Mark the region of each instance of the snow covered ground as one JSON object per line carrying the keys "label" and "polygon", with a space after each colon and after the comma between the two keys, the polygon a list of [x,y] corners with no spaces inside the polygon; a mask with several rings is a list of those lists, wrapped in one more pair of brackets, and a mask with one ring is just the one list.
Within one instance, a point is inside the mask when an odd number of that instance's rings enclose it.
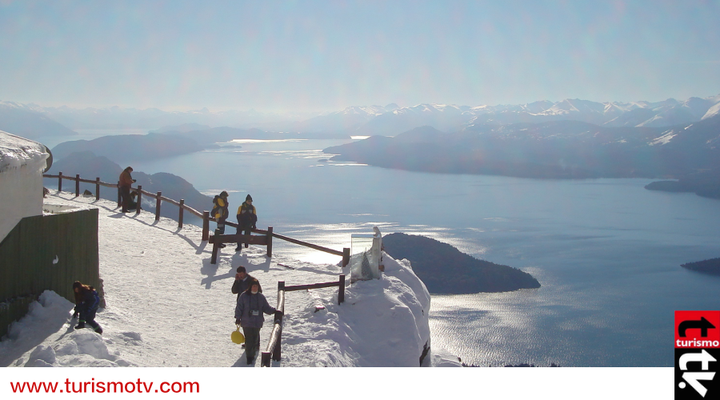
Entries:
{"label": "snow covered ground", "polygon": [[[156,222],[152,213],[119,213],[114,202],[62,193],[49,195],[45,202],[46,211],[63,207],[99,208],[99,260],[107,306],[99,312],[96,319],[104,328],[102,337],[87,330],[74,331],[70,320],[73,304],[52,292],[45,292],[26,317],[11,327],[7,340],[0,343],[0,366],[69,366],[216,367],[247,366],[243,349],[229,340],[234,327],[235,295],[230,292],[237,266],[242,265],[262,284],[264,293],[273,306],[277,302],[277,281],[292,285],[337,281],[341,266],[312,264],[284,258],[281,253],[268,258],[264,247],[251,246],[237,255],[231,245],[222,250],[217,265],[210,264],[212,245],[201,241],[201,229],[193,224],[178,229],[176,221],[163,218]],[[345,303],[337,305],[337,287],[286,293],[285,317],[282,341],[282,361],[274,364],[285,367],[328,366],[418,366],[420,354],[429,337],[428,315],[430,297],[424,285],[413,273],[407,261],[398,262],[385,255],[386,270],[382,279],[358,282],[347,287]],[[433,357],[434,365],[458,365],[457,358],[440,354]],[[265,348],[272,326],[269,316],[261,332],[261,350]],[[325,308],[316,312],[316,305],[321,305]]]}

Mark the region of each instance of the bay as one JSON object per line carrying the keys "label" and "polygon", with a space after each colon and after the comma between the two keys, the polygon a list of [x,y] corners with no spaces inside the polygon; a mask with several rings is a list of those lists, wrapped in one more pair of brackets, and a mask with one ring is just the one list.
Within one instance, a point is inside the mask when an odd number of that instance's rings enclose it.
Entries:
{"label": "bay", "polygon": [[[528,271],[540,281],[542,288],[505,293],[484,293],[452,296],[433,294],[430,315],[433,347],[446,349],[471,365],[492,366],[527,363],[542,366],[554,364],[566,367],[599,366],[672,366],[674,361],[674,310],[719,310],[720,279],[681,269],[682,263],[720,257],[720,201],[687,194],[655,192],[642,189],[651,179],[535,180],[493,176],[433,174],[386,169],[350,163],[334,163],[320,150],[343,142],[328,140],[294,140],[286,141],[236,141],[211,150],[155,161],[133,162],[134,170],[148,173],[167,172],[181,176],[210,196],[228,190],[231,216],[249,192],[259,212],[258,227],[274,226],[274,232],[336,249],[349,247],[351,233],[370,233],[375,225],[385,234],[396,232],[425,235],[451,244],[476,257]],[[339,262],[339,258],[278,240],[273,252],[309,262]]]}

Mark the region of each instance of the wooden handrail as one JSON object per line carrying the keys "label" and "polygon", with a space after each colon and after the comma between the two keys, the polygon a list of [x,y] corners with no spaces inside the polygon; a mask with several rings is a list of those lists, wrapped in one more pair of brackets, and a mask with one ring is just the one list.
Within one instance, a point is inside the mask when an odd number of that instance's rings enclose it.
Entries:
{"label": "wooden handrail", "polygon": [[[130,189],[138,193],[138,204],[136,212],[138,215],[141,210],[140,199],[145,195],[156,200],[157,204],[164,201],[179,207],[178,226],[182,229],[183,221],[183,211],[186,211],[203,220],[203,227],[202,240],[208,240],[209,236],[209,221],[217,222],[215,218],[209,216],[208,212],[201,212],[189,206],[184,204],[184,198],[179,201],[163,196],[160,191],[157,194],[146,191],[139,186],[135,189]],[[350,257],[350,248],[345,248],[340,251],[306,242],[269,231],[257,229],[253,229],[252,232],[267,235],[296,244],[308,247],[331,254],[343,257],[342,262],[343,267],[348,265]],[[78,174],[74,177],[66,176],[59,172],[58,175],[43,174],[43,178],[58,178],[58,192],[62,191],[62,179],[72,180],[76,182],[76,195],[79,195],[79,183],[90,183],[96,185],[96,200],[100,198],[100,186],[119,189],[119,184],[102,182],[98,177],[94,180],[81,179]],[[237,228],[238,224],[226,220],[225,225]],[[156,207],[155,217],[157,221],[159,219],[160,207]],[[267,255],[271,256],[271,250],[269,247]],[[120,204],[120,196],[118,191],[118,204]]]}
{"label": "wooden handrail", "polygon": [[285,287],[285,291],[291,291],[304,290],[324,288],[336,286],[340,286],[340,282],[335,281],[333,282],[329,282],[313,284],[300,285],[290,286]]}
{"label": "wooden handrail", "polygon": [[282,320],[284,315],[285,299],[284,281],[278,281],[277,303],[276,310],[274,317],[274,324],[266,350],[261,353],[261,367],[270,367],[270,360],[279,361],[281,360],[281,346]]}
{"label": "wooden handrail", "polygon": [[275,237],[289,242],[308,247],[321,251],[340,256],[343,256],[343,252],[341,251],[330,249],[322,246],[316,245],[306,242],[305,242],[282,235],[281,234],[273,233],[274,238]]}
{"label": "wooden handrail", "polygon": [[[70,176],[66,176],[59,172],[58,175],[47,174],[43,174],[43,178],[58,178],[58,191],[62,191],[62,179],[73,180],[76,184],[76,195],[79,195],[79,183],[90,183],[96,185],[96,200],[100,198],[99,192],[101,186],[111,188],[115,188],[119,189],[119,184],[115,183],[109,183],[101,181],[98,177],[94,180],[81,179],[78,174],[74,177]],[[139,186],[135,189],[131,188],[131,190],[138,193],[138,201],[144,195],[154,199],[158,202],[165,201],[177,206],[180,207],[179,227],[182,228],[182,210],[187,211],[200,218],[204,218],[202,213],[189,206],[183,204],[184,198],[179,202],[167,197],[162,196],[160,192],[158,194],[152,193],[142,189],[142,186]],[[160,208],[156,207],[156,220],[159,219]],[[138,203],[137,213],[141,212],[140,204],[140,200]],[[120,197],[118,192],[118,194],[118,200]]]}
{"label": "wooden handrail", "polygon": [[277,361],[281,361],[281,346],[282,324],[282,319],[284,315],[285,299],[285,293],[291,291],[303,290],[330,287],[335,286],[339,286],[338,299],[338,304],[344,303],[345,282],[345,274],[340,274],[338,282],[329,282],[305,285],[286,286],[284,281],[278,281],[278,301],[274,320],[274,324],[266,350],[261,353],[261,367],[271,367],[270,360]]}

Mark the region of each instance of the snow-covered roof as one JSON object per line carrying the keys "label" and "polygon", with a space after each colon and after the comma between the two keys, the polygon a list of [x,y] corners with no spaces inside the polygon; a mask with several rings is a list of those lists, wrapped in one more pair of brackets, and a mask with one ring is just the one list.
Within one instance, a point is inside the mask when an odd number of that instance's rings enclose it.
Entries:
{"label": "snow-covered roof", "polygon": [[46,171],[50,166],[48,161],[50,156],[49,151],[45,145],[4,131],[0,131],[0,173],[4,172],[9,169],[18,168],[24,165],[28,165],[35,164]]}

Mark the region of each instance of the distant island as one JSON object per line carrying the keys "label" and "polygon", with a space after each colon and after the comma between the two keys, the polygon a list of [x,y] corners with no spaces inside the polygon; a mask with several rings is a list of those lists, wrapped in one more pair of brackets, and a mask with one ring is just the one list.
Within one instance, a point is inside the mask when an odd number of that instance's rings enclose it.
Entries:
{"label": "distant island", "polygon": [[51,150],[55,159],[62,159],[74,153],[85,152],[89,151],[98,156],[105,156],[113,159],[132,160],[151,160],[181,155],[201,151],[206,148],[193,139],[177,135],[152,133],[145,135],[119,135],[105,136],[90,140],[79,140],[60,143]]}
{"label": "distant island", "polygon": [[676,180],[666,180],[653,182],[645,186],[646,189],[651,190],[682,193],[683,192],[695,193],[699,196],[717,199],[720,199],[720,169],[711,169],[709,170],[686,175]]}
{"label": "distant island", "polygon": [[346,135],[310,133],[270,132],[257,129],[244,129],[224,127],[195,130],[185,130],[197,127],[194,125],[178,127],[176,131],[169,127],[143,135],[116,135],[104,136],[90,140],[77,140],[60,143],[51,150],[55,159],[62,159],[73,153],[89,151],[99,156],[125,160],[154,160],[188,154],[218,147],[218,143],[228,142],[237,139],[276,140],[299,139],[327,139],[350,138]]}
{"label": "distant island", "polygon": [[523,289],[540,288],[540,284],[533,276],[516,268],[477,259],[461,252],[453,246],[424,236],[393,233],[383,237],[383,246],[386,252],[396,259],[406,259],[410,261],[414,272],[425,284],[429,292],[439,294],[467,294],[483,292],[503,292]]}
{"label": "distant island", "polygon": [[682,263],[681,267],[694,271],[708,274],[720,276],[720,258],[711,259],[683,264]]}

